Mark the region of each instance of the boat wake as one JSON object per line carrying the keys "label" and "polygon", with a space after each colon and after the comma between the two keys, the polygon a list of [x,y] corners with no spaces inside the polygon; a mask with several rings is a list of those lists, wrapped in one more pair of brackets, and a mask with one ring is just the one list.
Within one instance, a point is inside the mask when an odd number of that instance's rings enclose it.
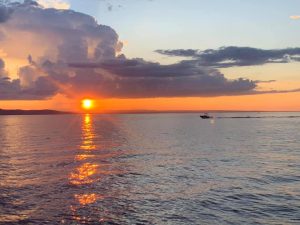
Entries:
{"label": "boat wake", "polygon": [[216,117],[214,118],[221,119],[259,119],[272,118],[276,118],[280,119],[285,118],[300,118],[300,116],[234,116],[232,117]]}

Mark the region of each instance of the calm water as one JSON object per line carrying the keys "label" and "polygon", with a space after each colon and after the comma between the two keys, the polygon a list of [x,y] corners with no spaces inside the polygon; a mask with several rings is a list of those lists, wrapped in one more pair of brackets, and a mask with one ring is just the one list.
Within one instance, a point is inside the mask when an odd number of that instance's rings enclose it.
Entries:
{"label": "calm water", "polygon": [[300,113],[247,113],[245,114],[222,114],[216,115],[222,117],[251,116],[264,118],[218,118],[214,120],[201,120],[197,114],[110,115],[0,116],[0,224],[192,224],[300,224],[300,117]]}

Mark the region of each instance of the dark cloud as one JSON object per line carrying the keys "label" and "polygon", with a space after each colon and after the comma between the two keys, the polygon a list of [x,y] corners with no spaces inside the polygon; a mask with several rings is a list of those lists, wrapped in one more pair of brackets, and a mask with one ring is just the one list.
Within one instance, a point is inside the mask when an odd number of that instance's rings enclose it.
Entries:
{"label": "dark cloud", "polygon": [[13,12],[12,8],[0,2],[0,23],[6,22],[9,18]]}
{"label": "dark cloud", "polygon": [[58,91],[57,87],[52,83],[47,81],[46,78],[41,77],[35,82],[33,87],[27,88],[22,86],[20,80],[18,79],[10,80],[10,79],[6,77],[4,78],[0,78],[0,99],[3,100],[35,100],[46,99],[51,97],[55,95]]}
{"label": "dark cloud", "polygon": [[[14,84],[15,94],[5,95],[5,98],[15,98],[19,99],[24,97],[32,99],[41,98],[46,98],[58,93],[62,93],[72,97],[79,95],[90,94],[108,98],[132,98],[165,97],[212,96],[252,94],[252,91],[257,87],[257,82],[246,79],[229,80],[225,78],[223,74],[213,69],[199,68],[190,66],[188,67],[182,63],[167,66],[138,60],[115,59],[99,64],[70,64],[69,66],[75,74],[72,76],[68,76],[66,68],[62,65],[54,64],[50,62],[45,63],[38,68],[32,65],[21,68],[20,73],[20,79],[6,82],[6,88],[12,88],[12,81]],[[33,75],[40,71],[48,76],[34,77]],[[66,69],[64,73],[62,68]],[[23,83],[22,88],[20,83]]]}
{"label": "dark cloud", "polygon": [[1,70],[5,68],[5,64],[3,60],[1,58],[0,61],[0,70]]}
{"label": "dark cloud", "polygon": [[269,63],[287,63],[293,61],[300,61],[300,48],[293,48],[279,49],[267,50],[255,48],[245,47],[238,47],[233,46],[229,47],[224,47],[214,50],[215,49],[210,49],[203,51],[191,49],[183,50],[185,49],[165,50],[156,50],[156,52],[162,54],[170,56],[191,57],[196,60],[199,65],[208,66],[212,66],[222,68],[222,67],[243,66],[261,65]]}
{"label": "dark cloud", "polygon": [[150,62],[146,61],[142,59],[130,59],[122,58],[124,59],[117,58],[119,59],[107,60],[100,63],[83,64],[79,63],[73,63],[69,64],[70,67],[79,68],[101,68],[107,70],[113,74],[117,75],[121,77],[128,77],[135,78],[142,77],[149,78],[154,77],[161,78],[184,77],[199,76],[208,74],[213,70],[206,67],[200,67],[192,62],[188,61],[182,61],[178,63],[169,65],[162,65],[158,63]]}
{"label": "dark cloud", "polygon": [[[55,71],[56,64],[48,68],[49,80],[51,83],[68,84],[70,88],[64,93],[72,97],[78,94],[89,94],[96,95],[107,98],[137,98],[160,97],[195,97],[199,96],[203,97],[222,96],[245,95],[272,93],[277,93],[294,92],[300,90],[279,91],[275,90],[265,91],[256,91],[257,85],[262,81],[255,81],[241,78],[233,80],[228,79],[221,73],[215,69],[199,67],[198,65],[186,64],[182,62],[170,65],[163,65],[147,62],[140,59],[128,60],[123,58],[111,60],[101,63],[73,64],[69,64],[70,68],[74,69],[76,74],[71,77],[64,75],[58,75]],[[265,81],[269,83],[274,81]]]}
{"label": "dark cloud", "polygon": [[[99,89],[105,97],[119,97],[128,98],[151,97],[201,96],[235,95],[251,91],[256,87],[256,83],[247,79],[229,80],[225,78],[223,74],[216,70],[195,65],[188,62],[182,62],[170,65],[163,65],[156,63],[148,62],[141,59],[134,59],[130,60],[124,59],[116,59],[97,64],[70,64],[69,66],[74,68],[86,70],[89,68],[90,70],[101,69],[111,75],[106,79],[97,80],[100,77],[99,74],[94,74],[94,78],[98,82],[92,82],[88,80],[89,85],[95,86],[99,85]],[[80,84],[87,81],[83,81],[80,72],[72,82]]]}
{"label": "dark cloud", "polygon": [[5,64],[4,60],[0,58],[0,78],[4,78],[8,77],[8,75],[5,69]]}
{"label": "dark cloud", "polygon": [[[59,93],[71,97],[75,97],[87,95],[110,98],[178,97],[240,95],[268,93],[280,93],[275,90],[261,92],[256,90],[260,82],[242,78],[232,80],[225,77],[216,67],[220,67],[236,65],[254,65],[267,63],[271,61],[285,62],[298,59],[298,49],[273,50],[263,50],[248,48],[229,47],[216,50],[208,50],[201,52],[197,50],[170,50],[166,51],[158,50],[162,54],[191,57],[192,59],[168,65],[147,61],[141,58],[127,59],[125,55],[118,55],[124,45],[119,41],[117,33],[110,27],[99,24],[93,17],[70,10],[47,9],[39,6],[35,1],[27,0],[27,1],[10,6],[14,13],[0,25],[5,35],[0,41],[1,46],[10,58],[18,57],[27,61],[27,65],[19,67],[18,78],[13,80],[9,79],[5,67],[5,59],[0,61],[0,99],[43,99],[50,98]],[[22,46],[17,52],[10,46]]]}
{"label": "dark cloud", "polygon": [[[20,69],[20,79],[13,79],[13,80],[9,78],[7,73],[5,70],[5,65],[4,61],[0,58],[0,99],[5,100],[30,100],[45,99],[50,97],[58,93],[59,89],[54,82],[49,80],[50,78],[49,76],[32,78],[35,72],[33,67],[27,66]],[[24,85],[21,84],[23,80],[27,78],[27,82],[24,82]]]}

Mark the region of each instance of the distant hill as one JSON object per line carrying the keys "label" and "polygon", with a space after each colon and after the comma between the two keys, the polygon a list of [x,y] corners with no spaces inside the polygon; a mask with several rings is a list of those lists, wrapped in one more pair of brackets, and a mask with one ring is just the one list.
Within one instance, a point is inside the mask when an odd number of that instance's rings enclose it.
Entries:
{"label": "distant hill", "polygon": [[21,110],[17,109],[13,110],[8,110],[0,109],[0,115],[50,115],[67,114],[72,114],[71,112],[67,112],[52,110]]}

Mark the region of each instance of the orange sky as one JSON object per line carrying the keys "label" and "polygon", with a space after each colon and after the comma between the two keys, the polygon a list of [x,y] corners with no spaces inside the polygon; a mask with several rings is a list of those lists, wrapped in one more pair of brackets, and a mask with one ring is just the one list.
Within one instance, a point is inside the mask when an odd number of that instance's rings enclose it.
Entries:
{"label": "orange sky", "polygon": [[[273,111],[300,111],[300,101],[296,100],[300,98],[300,93],[286,93],[284,94],[270,94],[241,96],[232,96],[209,98],[163,98],[141,99],[104,99],[95,101],[95,111],[100,112],[118,110],[241,110]],[[72,100],[61,96],[58,96],[53,99],[46,101],[0,101],[0,108],[9,109],[50,109],[74,111],[80,111],[80,99],[76,100]]]}
{"label": "orange sky", "polygon": [[[296,93],[268,94],[240,96],[206,97],[188,97],[184,98],[180,97],[168,98],[112,99],[96,99],[95,104],[94,111],[99,112],[119,110],[206,110],[221,110],[278,111],[300,111],[300,92]],[[257,80],[261,79],[266,80],[275,79],[279,81],[270,83],[260,84],[258,90],[272,90],[270,89],[283,90],[296,89],[300,87],[298,63],[285,64],[287,65],[275,64],[261,66],[241,67],[228,68],[221,71],[227,76],[233,79],[241,77],[246,74],[250,79]],[[82,111],[81,106],[81,99],[71,99],[60,95],[58,95],[49,100],[33,101],[0,101],[0,108],[5,109],[50,109],[70,111]]]}
{"label": "orange sky", "polygon": [[[98,99],[95,103],[94,111],[99,112],[119,110],[221,110],[278,111],[300,111],[300,92],[296,93],[268,94],[241,96],[205,97],[170,98],[128,99]],[[278,81],[259,85],[259,90],[269,90],[273,89],[280,90],[296,89],[300,87],[300,81],[298,77],[299,71],[299,63],[285,64],[287,65],[275,64],[261,66],[241,67],[222,69],[224,74],[232,79],[245,76],[255,80],[261,79],[266,80],[276,79]],[[61,95],[58,95],[49,100],[39,101],[0,101],[0,108],[7,109],[50,109],[70,111],[81,111],[81,99],[73,99],[67,98]]]}
{"label": "orange sky", "polygon": [[[128,99],[102,99],[95,101],[95,111],[99,112],[119,110],[235,110],[278,111],[300,111],[300,93],[285,93],[283,94],[269,94],[242,96],[208,97],[172,98]],[[255,80],[277,80],[276,82],[260,84],[258,90],[272,90],[270,89],[283,90],[296,89],[300,87],[299,70],[299,63],[291,63],[287,64],[270,64],[261,66],[235,67],[220,70],[227,77],[233,79],[240,77],[246,77]],[[49,100],[39,101],[0,101],[0,108],[7,109],[50,109],[70,111],[81,111],[81,99],[71,99],[59,95]],[[12,59],[8,59],[7,64],[7,68],[11,74],[17,74],[18,67],[26,64],[26,60]]]}

